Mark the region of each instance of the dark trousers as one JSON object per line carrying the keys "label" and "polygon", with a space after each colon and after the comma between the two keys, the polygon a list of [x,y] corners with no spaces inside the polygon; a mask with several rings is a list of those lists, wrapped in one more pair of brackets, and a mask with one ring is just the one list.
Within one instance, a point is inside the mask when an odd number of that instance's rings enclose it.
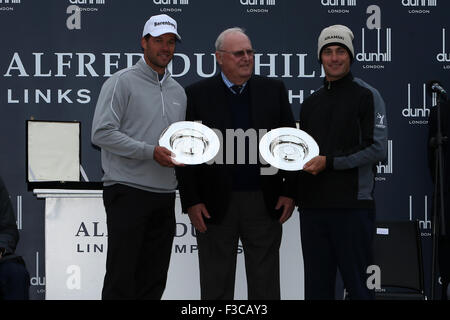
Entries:
{"label": "dark trousers", "polygon": [[112,186],[104,188],[103,198],[107,216],[108,242],[106,269],[102,294],[102,299],[160,299],[165,289],[175,229],[175,193],[157,193],[149,192],[123,185],[117,184]]}
{"label": "dark trousers", "polygon": [[29,295],[30,279],[29,274],[21,257],[9,258],[7,255],[7,257],[0,259],[0,300],[29,300]]}
{"label": "dark trousers", "polygon": [[221,224],[207,224],[207,231],[203,233],[197,233],[198,250],[200,273],[201,299],[208,300],[226,299],[231,301],[234,297],[237,252],[239,237],[241,240],[244,252],[248,292],[248,300],[263,299],[280,300],[279,250],[282,236],[282,227],[278,220],[272,218],[265,207],[262,192],[233,192],[228,210]]}
{"label": "dark trousers", "polygon": [[373,262],[373,256],[374,210],[370,209],[302,209],[300,214],[301,236],[304,264],[305,294],[305,300],[334,300],[337,270],[339,268],[349,299],[367,300],[374,299],[374,290],[369,290],[366,283],[368,278],[367,269]]}

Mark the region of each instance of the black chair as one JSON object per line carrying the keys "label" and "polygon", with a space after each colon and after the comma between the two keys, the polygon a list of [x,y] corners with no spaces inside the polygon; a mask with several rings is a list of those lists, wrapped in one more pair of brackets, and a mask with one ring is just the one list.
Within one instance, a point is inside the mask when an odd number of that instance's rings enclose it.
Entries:
{"label": "black chair", "polygon": [[426,296],[424,292],[424,278],[423,263],[420,234],[418,221],[410,221],[385,221],[376,223],[376,230],[374,240],[374,264],[380,267],[381,281],[381,288],[376,290],[376,300],[426,300]]}

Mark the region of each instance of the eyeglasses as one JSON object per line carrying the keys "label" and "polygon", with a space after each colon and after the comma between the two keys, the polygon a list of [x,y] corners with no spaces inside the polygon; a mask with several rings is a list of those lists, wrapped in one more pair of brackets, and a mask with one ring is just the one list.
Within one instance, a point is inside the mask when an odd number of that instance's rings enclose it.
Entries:
{"label": "eyeglasses", "polygon": [[238,58],[242,58],[246,55],[250,57],[253,57],[255,53],[256,52],[252,49],[246,49],[248,50],[230,51],[222,50],[218,50],[219,52],[223,52],[231,54],[235,57]]}

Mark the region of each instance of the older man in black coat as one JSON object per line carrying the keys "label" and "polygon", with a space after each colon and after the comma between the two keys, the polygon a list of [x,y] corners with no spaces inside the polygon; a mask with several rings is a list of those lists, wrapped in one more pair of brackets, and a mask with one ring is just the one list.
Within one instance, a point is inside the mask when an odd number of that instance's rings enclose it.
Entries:
{"label": "older man in black coat", "polygon": [[248,292],[248,299],[280,299],[279,266],[279,250],[282,232],[282,224],[291,216],[294,206],[296,173],[267,171],[258,160],[258,140],[265,131],[280,127],[294,127],[295,123],[284,84],[279,80],[253,75],[254,53],[249,37],[239,28],[230,28],[221,33],[216,42],[216,59],[222,71],[219,75],[196,83],[186,88],[187,100],[187,120],[198,121],[220,133],[223,139],[223,151],[213,164],[206,164],[176,168],[183,212],[187,212],[192,223],[198,231],[197,237],[200,272],[201,299],[234,299],[236,259],[239,238],[242,242],[245,258]]}

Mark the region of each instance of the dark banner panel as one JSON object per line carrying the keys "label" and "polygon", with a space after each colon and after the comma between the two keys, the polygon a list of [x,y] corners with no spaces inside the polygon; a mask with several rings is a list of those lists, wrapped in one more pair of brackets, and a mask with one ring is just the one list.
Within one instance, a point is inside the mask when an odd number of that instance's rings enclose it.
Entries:
{"label": "dark banner panel", "polygon": [[3,46],[0,52],[0,172],[9,190],[16,213],[21,238],[17,252],[24,256],[31,276],[31,299],[45,298],[45,254],[44,201],[36,197],[26,184],[26,120],[81,121],[81,155],[82,181],[99,182],[102,175],[99,150],[90,143],[90,133],[94,109],[103,82],[114,73],[137,62],[141,56],[140,39],[145,21],[154,14],[165,13],[177,19],[181,40],[170,68],[174,78],[184,86],[206,77],[211,77],[219,71],[214,55],[214,43],[218,34],[227,27],[239,26],[246,29],[255,50],[255,73],[281,79],[287,87],[294,115],[298,120],[301,102],[322,84],[324,74],[317,58],[317,38],[322,28],[334,24],[345,24],[353,30],[356,59],[352,67],[353,74],[378,89],[386,102],[389,139],[387,160],[377,165],[377,220],[419,220],[423,243],[427,294],[429,295],[431,272],[431,248],[432,184],[427,165],[427,119],[437,100],[426,91],[426,82],[432,79],[439,80],[447,89],[450,84],[450,50],[445,43],[450,37],[448,25],[450,2],[439,0],[403,0],[381,1],[353,0],[321,0],[305,1],[283,0],[68,0],[0,0],[0,38]]}

